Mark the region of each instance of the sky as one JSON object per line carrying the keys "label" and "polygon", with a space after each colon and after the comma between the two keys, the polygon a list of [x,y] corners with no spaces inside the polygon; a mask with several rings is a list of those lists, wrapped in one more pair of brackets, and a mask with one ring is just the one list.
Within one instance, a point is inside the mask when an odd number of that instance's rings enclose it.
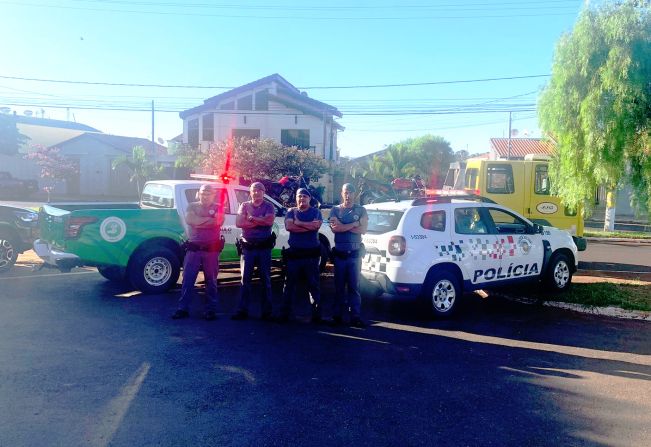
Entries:
{"label": "sky", "polygon": [[30,109],[36,116],[81,122],[110,134],[152,138],[152,100],[154,104],[154,138],[168,140],[183,132],[178,112],[199,105],[207,98],[277,72],[311,97],[336,107],[343,113],[338,143],[342,156],[356,157],[377,151],[392,143],[428,134],[444,137],[454,149],[477,153],[488,151],[491,137],[508,137],[510,112],[518,136],[541,137],[536,118],[536,100],[549,78],[556,43],[562,34],[571,31],[585,0],[363,0],[296,1],[282,0],[176,0],[154,1],[85,0],[0,0],[3,40],[0,50],[0,105],[21,114]]}

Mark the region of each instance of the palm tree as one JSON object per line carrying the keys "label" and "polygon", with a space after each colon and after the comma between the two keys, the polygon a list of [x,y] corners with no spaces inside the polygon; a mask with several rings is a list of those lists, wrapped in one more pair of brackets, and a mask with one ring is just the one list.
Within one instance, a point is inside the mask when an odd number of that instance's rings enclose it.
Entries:
{"label": "palm tree", "polygon": [[132,149],[132,156],[122,155],[113,160],[112,165],[112,169],[115,170],[120,166],[124,165],[131,172],[130,182],[135,182],[139,194],[141,191],[141,186],[146,181],[150,179],[155,175],[161,172],[162,168],[147,160],[146,148],[139,146],[134,146]]}

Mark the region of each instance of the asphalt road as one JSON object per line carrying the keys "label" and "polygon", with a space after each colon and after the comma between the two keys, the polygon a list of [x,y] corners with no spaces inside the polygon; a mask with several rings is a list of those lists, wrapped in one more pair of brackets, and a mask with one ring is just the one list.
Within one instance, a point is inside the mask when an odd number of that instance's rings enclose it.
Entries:
{"label": "asphalt road", "polygon": [[579,267],[588,270],[601,270],[635,272],[651,272],[651,241],[645,242],[630,240],[631,241],[594,240],[590,240],[585,251],[579,253],[580,264]]}
{"label": "asphalt road", "polygon": [[[194,306],[191,320],[169,320],[180,291],[150,296],[134,294],[129,288],[107,282],[93,270],[77,269],[67,275],[48,270],[34,272],[22,264],[0,278],[0,446],[55,446],[330,445],[393,446],[397,445],[512,446],[559,445],[629,446],[648,445],[651,438],[651,323],[596,317],[469,295],[458,317],[448,321],[430,321],[416,301],[401,302],[384,297],[364,302],[364,316],[372,325],[365,329],[333,328],[308,324],[305,301],[297,306],[298,321],[285,325],[257,321],[233,322],[227,318],[235,304],[237,287],[222,288],[222,311],[218,322],[200,320],[200,306]],[[327,308],[332,294],[332,278],[323,278]]]}

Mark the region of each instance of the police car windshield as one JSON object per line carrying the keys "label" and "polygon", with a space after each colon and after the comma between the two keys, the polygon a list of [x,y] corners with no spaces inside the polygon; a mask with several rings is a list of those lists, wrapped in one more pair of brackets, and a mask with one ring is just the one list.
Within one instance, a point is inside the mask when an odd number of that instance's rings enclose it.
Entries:
{"label": "police car windshield", "polygon": [[367,233],[380,234],[395,230],[397,227],[404,213],[400,211],[378,210],[367,210],[368,216],[368,224]]}

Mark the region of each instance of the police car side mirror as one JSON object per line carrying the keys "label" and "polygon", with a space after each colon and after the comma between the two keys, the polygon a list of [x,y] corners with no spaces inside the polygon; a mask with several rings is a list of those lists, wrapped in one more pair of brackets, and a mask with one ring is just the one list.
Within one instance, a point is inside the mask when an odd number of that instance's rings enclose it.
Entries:
{"label": "police car side mirror", "polygon": [[542,234],[543,232],[543,226],[539,224],[535,223],[533,223],[532,232],[532,234]]}

